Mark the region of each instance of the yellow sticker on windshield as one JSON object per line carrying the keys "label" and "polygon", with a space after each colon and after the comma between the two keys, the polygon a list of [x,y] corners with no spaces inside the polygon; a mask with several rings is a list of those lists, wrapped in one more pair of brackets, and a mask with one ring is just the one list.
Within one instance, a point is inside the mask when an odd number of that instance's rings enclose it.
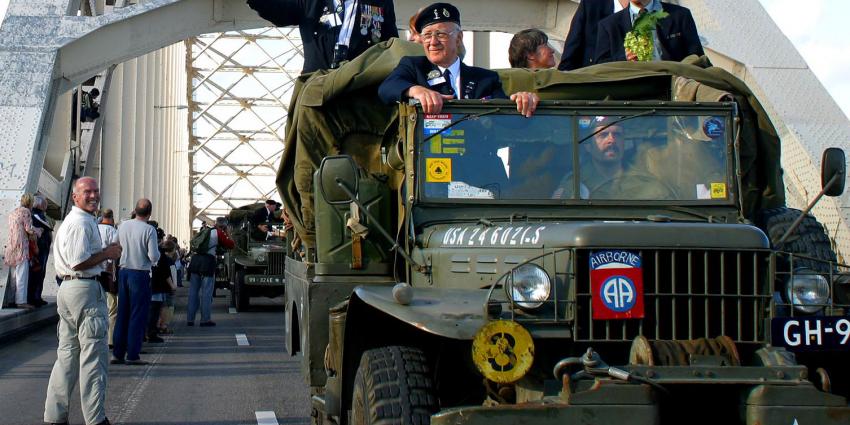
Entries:
{"label": "yellow sticker on windshield", "polygon": [[451,158],[426,158],[426,182],[433,183],[450,183],[452,180],[452,165]]}
{"label": "yellow sticker on windshield", "polygon": [[449,130],[442,134],[433,137],[430,142],[430,154],[446,154],[463,155],[465,152],[465,147],[464,130]]}
{"label": "yellow sticker on windshield", "polygon": [[711,183],[710,187],[711,191],[711,199],[726,199],[727,195],[726,184],[724,183]]}

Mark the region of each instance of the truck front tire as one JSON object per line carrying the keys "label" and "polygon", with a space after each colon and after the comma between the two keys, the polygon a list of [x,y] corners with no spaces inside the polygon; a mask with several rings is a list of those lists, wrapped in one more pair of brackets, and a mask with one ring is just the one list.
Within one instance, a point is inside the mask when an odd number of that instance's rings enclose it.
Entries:
{"label": "truck front tire", "polygon": [[[774,249],[785,252],[804,255],[825,261],[836,262],[836,255],[823,225],[818,222],[814,216],[807,214],[800,225],[788,239],[780,247],[777,243],[802,212],[800,210],[784,207],[762,210],[758,218],[758,225],[767,235]],[[803,258],[795,258],[795,267],[805,267],[818,272],[829,272],[827,263],[814,261]]]}
{"label": "truck front tire", "polygon": [[363,353],[355,378],[350,421],[351,425],[393,424],[410,425],[424,425],[430,423],[430,416],[438,409],[433,384],[425,354],[417,348],[398,346],[390,346],[369,350]]}

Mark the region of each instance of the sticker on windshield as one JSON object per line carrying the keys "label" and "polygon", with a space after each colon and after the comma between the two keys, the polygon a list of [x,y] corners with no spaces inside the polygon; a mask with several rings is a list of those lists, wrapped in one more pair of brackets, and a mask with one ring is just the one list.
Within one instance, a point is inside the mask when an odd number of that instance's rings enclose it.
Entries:
{"label": "sticker on windshield", "polygon": [[[463,155],[465,152],[465,147],[464,130],[458,129],[449,129],[451,130],[444,131],[442,135],[437,136],[431,139],[429,148],[431,154],[442,154]],[[439,130],[432,130],[435,132]]]}
{"label": "sticker on windshield", "polygon": [[426,182],[431,183],[447,183],[451,182],[452,176],[452,163],[451,158],[426,158]]}
{"label": "sticker on windshield", "polygon": [[442,129],[450,125],[452,121],[452,114],[432,114],[424,116],[424,135],[429,136],[439,132]]}
{"label": "sticker on windshield", "polygon": [[452,181],[448,187],[448,198],[453,199],[495,199],[495,196],[492,191],[483,188],[475,187],[459,181]]}
{"label": "sticker on windshield", "polygon": [[710,200],[711,198],[711,192],[708,186],[704,184],[697,184],[696,187],[696,198],[700,200]]}
{"label": "sticker on windshield", "polygon": [[590,276],[592,292],[592,318],[599,320],[624,319],[639,319],[644,317],[642,259],[637,253],[621,250],[610,250],[592,253],[589,260],[590,266]]}
{"label": "sticker on windshield", "polygon": [[703,131],[705,135],[712,139],[716,139],[722,136],[725,130],[725,126],[721,120],[715,117],[710,118],[706,119],[703,125]]}
{"label": "sticker on windshield", "polygon": [[710,187],[711,189],[711,199],[726,199],[727,195],[726,184],[724,183],[711,183]]}

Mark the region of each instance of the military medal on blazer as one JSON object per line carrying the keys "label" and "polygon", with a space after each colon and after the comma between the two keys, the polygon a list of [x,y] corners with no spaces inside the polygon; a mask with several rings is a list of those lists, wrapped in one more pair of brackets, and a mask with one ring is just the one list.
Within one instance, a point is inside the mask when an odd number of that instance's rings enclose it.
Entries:
{"label": "military medal on blazer", "polygon": [[[303,42],[304,62],[302,72],[306,73],[339,65],[340,62],[353,59],[375,44],[398,36],[395,13],[392,0],[351,0],[347,9],[345,0],[247,0],[248,5],[262,17],[279,27],[297,25]],[[349,20],[345,19],[348,10]],[[340,43],[342,37],[345,43]]]}

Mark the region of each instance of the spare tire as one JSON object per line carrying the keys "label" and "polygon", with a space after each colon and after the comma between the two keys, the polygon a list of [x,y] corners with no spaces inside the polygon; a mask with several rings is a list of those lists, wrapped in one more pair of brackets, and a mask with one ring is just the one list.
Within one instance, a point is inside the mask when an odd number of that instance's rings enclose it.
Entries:
{"label": "spare tire", "polygon": [[805,267],[818,272],[830,273],[828,261],[836,263],[836,255],[823,225],[818,222],[815,217],[810,214],[806,214],[799,226],[783,244],[778,244],[779,240],[802,213],[800,210],[784,207],[763,210],[758,214],[756,223],[767,235],[774,250],[810,257],[822,261],[816,261],[808,258],[794,257],[794,268]]}

